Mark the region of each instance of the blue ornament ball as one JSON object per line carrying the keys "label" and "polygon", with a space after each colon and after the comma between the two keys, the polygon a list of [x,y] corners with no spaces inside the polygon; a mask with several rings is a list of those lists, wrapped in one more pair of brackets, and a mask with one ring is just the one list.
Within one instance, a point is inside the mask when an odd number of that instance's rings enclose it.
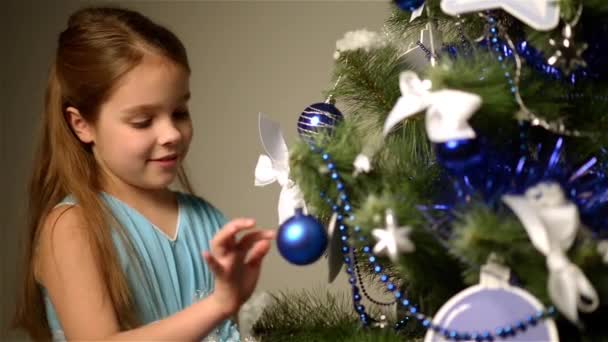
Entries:
{"label": "blue ornament ball", "polygon": [[479,166],[483,158],[481,147],[478,139],[474,138],[475,139],[466,139],[454,140],[442,143],[435,144],[435,154],[438,161],[444,168],[454,173],[458,173],[469,170],[474,167]]}
{"label": "blue ornament ball", "polygon": [[312,141],[314,136],[320,133],[328,134],[328,135],[332,134],[336,125],[343,120],[343,115],[332,103],[316,103],[309,106],[300,114],[297,125],[297,129],[300,137],[307,141]]}
{"label": "blue ornament ball", "polygon": [[400,8],[405,11],[412,12],[424,4],[424,0],[394,0],[394,3]]}
{"label": "blue ornament ball", "polygon": [[304,215],[301,208],[296,210],[296,214],[280,225],[277,235],[277,244],[280,254],[289,262],[296,265],[307,265],[312,263],[319,259],[326,249],[328,242],[327,234],[323,225],[315,218],[309,215]]}

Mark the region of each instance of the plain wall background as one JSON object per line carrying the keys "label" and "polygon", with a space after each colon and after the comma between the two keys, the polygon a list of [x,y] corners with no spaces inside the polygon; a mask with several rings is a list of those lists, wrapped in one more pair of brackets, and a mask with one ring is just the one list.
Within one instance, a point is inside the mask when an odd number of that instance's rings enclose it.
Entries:
{"label": "plain wall background", "polygon": [[[193,97],[191,101],[195,135],[187,161],[187,168],[197,192],[221,209],[228,217],[249,216],[257,218],[259,226],[276,228],[276,210],[279,188],[276,184],[263,188],[253,186],[254,168],[261,150],[257,128],[257,112],[263,112],[280,122],[288,144],[297,138],[296,123],[299,113],[309,104],[322,101],[321,91],[330,88],[335,42],[348,31],[363,28],[378,31],[391,10],[389,1],[134,1],[109,2],[89,1],[30,1],[4,0],[0,6],[0,33],[2,41],[0,99],[0,179],[3,192],[0,196],[0,243],[2,270],[0,285],[1,340],[21,338],[16,335],[3,335],[13,310],[16,288],[21,269],[19,263],[21,251],[19,242],[22,238],[27,182],[48,69],[55,50],[58,33],[65,28],[69,14],[83,5],[110,4],[119,5],[137,10],[168,27],[180,37],[187,48],[192,69],[191,86]],[[325,258],[309,267],[295,267],[284,261],[273,247],[264,267],[257,291],[269,291],[319,288],[327,283],[327,268]],[[349,289],[343,272],[330,287],[336,291]]]}

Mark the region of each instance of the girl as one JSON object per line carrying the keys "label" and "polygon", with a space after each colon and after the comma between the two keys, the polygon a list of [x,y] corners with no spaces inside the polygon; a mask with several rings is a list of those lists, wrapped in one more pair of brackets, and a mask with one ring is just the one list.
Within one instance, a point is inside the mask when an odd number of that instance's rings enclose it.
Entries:
{"label": "girl", "polygon": [[[36,340],[60,339],[95,340],[199,340],[211,334],[221,341],[240,339],[235,325],[229,320],[252,293],[258,280],[262,260],[268,251],[275,232],[254,229],[253,219],[237,219],[226,223],[221,213],[205,201],[193,195],[181,164],[187,152],[192,136],[192,126],[187,107],[190,71],[185,49],[175,35],[136,12],[114,8],[90,8],[78,11],[69,18],[67,29],[60,34],[56,59],[51,69],[46,96],[42,136],[30,185],[27,267],[15,325],[24,329]],[[177,176],[187,193],[172,191],[167,188]]]}

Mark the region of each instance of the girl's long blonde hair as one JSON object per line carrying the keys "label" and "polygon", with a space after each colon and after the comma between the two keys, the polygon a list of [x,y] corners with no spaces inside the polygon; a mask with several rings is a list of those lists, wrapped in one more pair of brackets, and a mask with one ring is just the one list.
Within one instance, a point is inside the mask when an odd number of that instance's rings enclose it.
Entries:
{"label": "girl's long blonde hair", "polygon": [[[129,329],[138,326],[139,322],[125,275],[119,263],[112,237],[111,226],[118,230],[122,237],[126,234],[119,225],[111,225],[109,210],[98,195],[100,190],[100,171],[89,145],[83,144],[72,131],[66,117],[65,109],[69,106],[76,107],[88,122],[95,122],[101,104],[108,98],[119,79],[137,65],[146,53],[157,53],[169,59],[191,72],[184,46],[173,33],[136,12],[118,8],[97,8],[81,9],[70,16],[67,28],[59,36],[56,58],[50,69],[40,136],[29,187],[28,221],[25,254],[25,270],[16,312],[12,327],[24,329],[34,340],[47,340],[51,337],[41,292],[34,275],[34,251],[41,227],[52,208],[67,195],[73,195],[82,209],[90,228],[89,235],[93,251],[96,255],[103,278],[108,280],[109,295],[122,329]],[[184,170],[181,166],[177,175],[182,187],[188,192],[193,192]]]}

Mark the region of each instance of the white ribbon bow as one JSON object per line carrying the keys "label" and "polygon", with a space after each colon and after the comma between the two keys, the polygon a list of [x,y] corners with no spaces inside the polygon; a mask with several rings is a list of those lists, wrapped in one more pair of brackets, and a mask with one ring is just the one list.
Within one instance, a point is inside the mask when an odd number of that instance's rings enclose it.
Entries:
{"label": "white ribbon bow", "polygon": [[[524,196],[506,195],[501,198],[507,204],[519,218],[527,232],[533,245],[538,250],[546,256],[547,266],[549,270],[548,289],[550,297],[559,311],[572,322],[578,322],[578,310],[585,312],[593,312],[599,304],[598,296],[596,291],[580,269],[567,258],[566,252],[574,242],[579,224],[579,218],[577,206],[566,199],[560,186],[556,183],[542,183],[528,189]],[[583,301],[583,297],[588,301]]]}
{"label": "white ribbon bow", "polygon": [[426,108],[426,128],[429,139],[433,142],[438,143],[460,139],[470,139],[475,137],[475,133],[467,121],[481,105],[481,96],[461,91],[446,89],[433,92],[428,91],[431,86],[429,80],[421,81],[413,71],[405,71],[400,74],[400,89],[402,94],[389,114],[385,122],[383,133],[387,135],[394,126],[401,121],[412,116]]}
{"label": "white ribbon bow", "polygon": [[265,186],[277,181],[282,188],[279,196],[278,209],[279,225],[295,214],[295,208],[303,208],[306,213],[305,203],[299,187],[289,178],[289,158],[288,149],[282,134],[279,124],[267,118],[261,112],[259,115],[259,127],[260,139],[267,155],[262,154],[259,158],[255,171],[255,186]]}

